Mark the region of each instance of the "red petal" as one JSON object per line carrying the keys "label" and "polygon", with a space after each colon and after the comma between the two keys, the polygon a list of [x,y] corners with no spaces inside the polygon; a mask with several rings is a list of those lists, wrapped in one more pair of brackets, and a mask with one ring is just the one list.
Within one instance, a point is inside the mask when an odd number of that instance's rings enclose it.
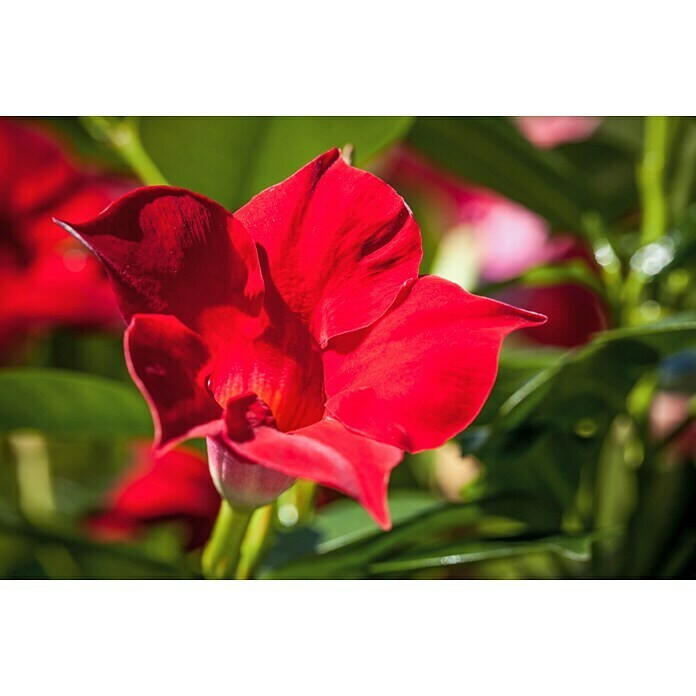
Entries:
{"label": "red petal", "polygon": [[466,427],[480,411],[495,381],[499,351],[503,338],[513,330],[544,322],[544,317],[485,298],[469,294],[454,284],[435,277],[422,277],[401,297],[386,316],[369,329],[335,339],[324,356],[327,411],[351,429],[406,450],[417,451],[437,447]]}
{"label": "red petal", "polygon": [[314,160],[285,181],[262,192],[236,213],[254,239],[264,247],[269,257],[271,275],[283,299],[292,311],[298,313],[322,348],[334,336],[370,325],[388,309],[405,283],[416,278],[422,254],[419,230],[403,199],[385,183],[373,175],[347,165],[335,149]]}
{"label": "red petal", "polygon": [[148,446],[140,445],[135,448],[135,462],[124,478],[110,494],[108,503],[101,512],[89,520],[89,527],[93,533],[103,538],[112,537],[129,537],[142,531],[149,525],[170,520],[183,522],[188,538],[188,547],[195,548],[205,543],[212,529],[220,504],[220,497],[213,484],[205,457],[191,450],[178,449],[157,457]]}
{"label": "red petal", "polygon": [[230,328],[230,313],[257,314],[262,304],[263,284],[255,246],[241,224],[219,205],[200,195],[181,189],[158,186],[138,189],[120,198],[95,219],[83,224],[58,223],[88,246],[102,261],[112,277],[122,313],[128,322],[135,313],[172,314],[189,327],[211,336]]}
{"label": "red petal", "polygon": [[212,397],[206,386],[211,369],[211,356],[202,338],[179,322],[175,317],[163,315],[135,315],[125,335],[126,357],[130,373],[148,402],[155,426],[155,442],[158,447],[170,446],[186,438],[213,434],[220,426],[221,409]]}
{"label": "red petal", "polygon": [[226,441],[233,453],[247,461],[282,473],[289,476],[313,480],[320,484],[334,488],[358,500],[384,529],[391,528],[387,503],[387,489],[390,472],[402,460],[403,452],[396,448],[350,432],[334,420],[325,420],[290,433],[284,433],[270,426],[262,425],[254,429],[252,437],[241,442],[233,441],[227,436]]}

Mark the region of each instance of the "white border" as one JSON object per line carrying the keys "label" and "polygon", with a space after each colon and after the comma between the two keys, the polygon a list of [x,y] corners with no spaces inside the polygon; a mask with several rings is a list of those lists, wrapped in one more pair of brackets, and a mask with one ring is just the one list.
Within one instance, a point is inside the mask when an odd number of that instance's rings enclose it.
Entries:
{"label": "white border", "polygon": [[676,694],[692,692],[692,628],[696,619],[693,583],[675,581],[637,582],[270,582],[232,583],[162,582],[37,582],[0,583],[1,648],[3,693],[15,695],[49,693],[110,696],[129,694],[357,694],[464,693],[487,694]]}
{"label": "white border", "polygon": [[457,2],[453,0],[353,0],[349,2],[263,0],[177,2],[173,0],[119,0],[96,4],[90,0],[36,1],[5,3],[0,11],[3,32],[0,55],[3,70],[0,111],[6,115],[39,114],[290,114],[398,114],[601,115],[694,112],[692,25],[689,6],[681,0],[644,1],[590,0],[568,4],[552,0]]}

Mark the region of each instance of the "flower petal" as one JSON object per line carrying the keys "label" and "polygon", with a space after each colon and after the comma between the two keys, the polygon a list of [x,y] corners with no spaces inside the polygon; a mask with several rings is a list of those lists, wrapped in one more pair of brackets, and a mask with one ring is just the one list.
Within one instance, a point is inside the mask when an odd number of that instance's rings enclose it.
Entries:
{"label": "flower petal", "polygon": [[193,329],[212,336],[229,324],[229,311],[257,315],[262,303],[263,284],[255,246],[242,225],[219,205],[204,197],[183,189],[159,186],[138,189],[120,198],[95,219],[83,224],[58,223],[81,241],[101,259],[112,277],[122,313],[127,322],[136,313],[172,314]]}
{"label": "flower petal", "polygon": [[387,489],[390,472],[402,460],[403,452],[396,448],[350,432],[335,420],[325,420],[290,433],[284,433],[269,425],[260,425],[245,433],[242,441],[233,440],[231,436],[239,432],[235,418],[234,428],[226,434],[226,441],[233,453],[247,461],[282,473],[289,476],[312,480],[320,484],[334,488],[356,499],[385,530],[391,528],[387,501]]}
{"label": "flower petal", "polygon": [[208,348],[201,337],[186,327],[172,315],[135,315],[125,334],[125,347],[127,364],[132,377],[148,402],[155,426],[155,443],[158,448],[169,447],[184,439],[211,434],[219,430],[222,411],[205,386],[211,370],[211,358]]}
{"label": "flower petal", "polygon": [[411,213],[400,196],[390,187],[372,174],[354,168],[345,163],[337,150],[332,150],[314,160],[285,181],[262,192],[236,213],[251,235],[268,253],[271,275],[283,299],[292,311],[298,313],[322,348],[334,336],[370,325],[388,309],[405,283],[416,278],[422,254],[420,233]]}
{"label": "flower petal", "polygon": [[389,313],[369,329],[335,339],[324,354],[325,384],[328,400],[326,406],[328,412],[352,430],[412,452],[437,447],[466,427],[480,411],[495,381],[499,351],[503,338],[514,330],[543,322],[546,318],[486,298],[471,295],[454,284],[436,277],[423,277],[401,296]]}

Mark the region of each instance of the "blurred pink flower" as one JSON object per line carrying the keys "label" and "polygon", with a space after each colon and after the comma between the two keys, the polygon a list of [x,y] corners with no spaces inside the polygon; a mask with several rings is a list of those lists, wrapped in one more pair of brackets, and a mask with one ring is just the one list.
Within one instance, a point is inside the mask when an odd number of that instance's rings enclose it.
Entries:
{"label": "blurred pink flower", "polygon": [[[408,198],[420,199],[437,212],[444,234],[469,234],[473,238],[478,262],[478,278],[487,284],[509,280],[537,266],[578,259],[595,269],[596,265],[592,253],[582,241],[570,234],[551,235],[547,224],[542,218],[522,206],[488,190],[467,183],[439,169],[420,155],[406,148],[399,148],[394,153],[384,176]],[[599,299],[587,288],[574,283],[538,288],[513,287],[500,294],[499,299],[548,315],[548,321],[545,325],[523,330],[523,334],[538,343],[572,347],[586,342],[592,334],[606,327],[606,313]]]}
{"label": "blurred pink flower", "polygon": [[522,133],[531,143],[540,148],[552,148],[560,144],[567,142],[581,141],[591,136],[601,122],[601,118],[584,116],[521,116],[515,118],[515,122]]}
{"label": "blurred pink flower", "polygon": [[[656,440],[661,440],[671,435],[687,418],[690,408],[690,395],[678,392],[660,391],[655,396],[651,405],[650,416],[651,433]],[[672,449],[680,458],[688,459],[696,455],[696,420],[694,420],[673,440]]]}

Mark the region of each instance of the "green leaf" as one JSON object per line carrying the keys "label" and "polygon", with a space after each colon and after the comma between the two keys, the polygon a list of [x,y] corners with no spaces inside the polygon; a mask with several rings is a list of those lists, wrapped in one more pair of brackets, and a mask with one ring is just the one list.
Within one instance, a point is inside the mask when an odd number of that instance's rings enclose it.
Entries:
{"label": "green leaf", "polygon": [[608,220],[614,221],[639,208],[639,200],[635,172],[635,163],[640,156],[642,145],[642,118],[636,119],[636,123],[629,126],[634,132],[625,134],[626,140],[635,137],[635,125],[637,125],[637,145],[635,149],[614,133],[613,117],[605,118],[597,132],[588,140],[563,144],[555,148],[556,153],[572,164],[578,176],[584,178],[598,200],[600,210]]}
{"label": "green leaf", "polygon": [[488,560],[544,552],[553,553],[576,562],[588,561],[591,557],[591,549],[592,539],[591,535],[572,536],[557,535],[531,540],[510,540],[476,541],[445,545],[416,553],[405,555],[393,560],[370,564],[369,572],[376,575],[412,572],[418,570],[447,566],[463,565]]}
{"label": "green leaf", "polygon": [[[269,554],[262,576],[277,578],[320,578],[365,577],[370,575],[369,567],[372,563],[397,557],[406,550],[441,539],[480,536],[500,536],[504,534],[527,532],[550,532],[558,529],[559,517],[541,501],[522,496],[484,500],[465,504],[453,505],[424,496],[411,495],[403,498],[404,505],[398,513],[401,519],[396,521],[396,514],[400,505],[393,503],[399,495],[391,494],[390,500],[396,522],[391,532],[383,533],[372,523],[371,530],[362,530],[353,535],[341,532],[347,519],[347,507],[353,508],[356,517],[358,505],[352,501],[341,501],[341,507],[334,513],[331,506],[320,512],[312,526],[281,536],[278,540],[276,553]],[[294,546],[292,555],[279,553],[289,545]],[[330,519],[336,515],[344,519],[337,525]],[[333,530],[334,536],[329,538],[323,536],[327,530]]]}
{"label": "green leaf", "polygon": [[161,557],[148,552],[143,546],[118,543],[97,543],[69,528],[37,526],[17,514],[0,508],[0,540],[22,540],[20,549],[23,554],[38,555],[37,550],[59,553],[64,557],[67,552],[69,564],[61,563],[62,573],[67,569],[71,572],[65,577],[110,578],[188,578],[194,575],[186,564],[185,559]]}
{"label": "green leaf", "polygon": [[652,324],[606,331],[597,336],[596,343],[598,345],[626,340],[636,340],[655,349],[663,357],[688,348],[696,347],[696,312],[685,312],[670,316]]}
{"label": "green leaf", "polygon": [[[474,427],[484,425],[492,421],[504,403],[524,385],[543,371],[548,369],[559,361],[565,353],[561,350],[553,348],[515,349],[503,349],[499,361],[498,372],[493,389],[485,403],[481,412],[474,422]],[[464,434],[469,433],[470,427]]]}
{"label": "green leaf", "polygon": [[512,491],[531,491],[547,497],[565,510],[574,505],[583,469],[596,466],[602,444],[616,415],[625,412],[627,395],[647,370],[656,368],[661,359],[679,349],[696,343],[696,324],[690,314],[651,325],[602,333],[585,348],[569,353],[561,360],[529,380],[503,404],[487,432],[487,439],[473,452],[484,464],[485,472],[477,486],[477,494],[500,494]]}
{"label": "green leaf", "polygon": [[10,369],[0,371],[0,432],[22,429],[35,429],[52,436],[83,438],[149,437],[152,433],[152,424],[147,405],[134,387],[111,380],[75,372],[53,369]]}
{"label": "green leaf", "polygon": [[[354,542],[381,534],[381,530],[361,506],[350,500],[340,500],[328,507],[325,512],[318,514],[313,526],[319,535],[319,541],[316,547],[317,553],[323,553],[340,548]],[[416,517],[427,511],[443,507],[443,501],[424,491],[397,491],[389,496],[390,511],[393,525],[398,525]]]}
{"label": "green leaf", "polygon": [[350,144],[355,148],[355,165],[362,166],[389,145],[405,136],[412,122],[411,117],[146,117],[140,121],[140,133],[144,147],[157,166],[171,184],[185,187],[209,196],[232,211],[243,205],[256,193],[285,179],[306,163],[329,149]]}
{"label": "green leaf", "polygon": [[606,295],[604,287],[595,273],[590,269],[586,263],[578,259],[565,262],[539,266],[533,268],[515,277],[502,282],[488,285],[482,290],[482,294],[490,295],[512,286],[533,287],[546,287],[564,284],[572,284],[582,286],[591,290],[601,297]]}

